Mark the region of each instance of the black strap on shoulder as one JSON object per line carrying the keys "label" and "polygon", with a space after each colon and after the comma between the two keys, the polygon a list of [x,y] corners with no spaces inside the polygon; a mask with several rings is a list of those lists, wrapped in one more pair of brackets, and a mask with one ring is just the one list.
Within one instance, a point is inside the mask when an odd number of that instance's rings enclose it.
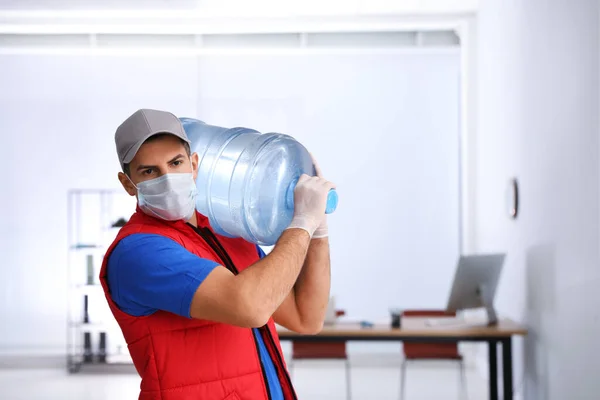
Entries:
{"label": "black strap on shoulder", "polygon": [[196,227],[188,223],[188,224],[215,252],[221,260],[225,267],[230,270],[233,274],[237,275],[239,272],[227,252],[214,234],[210,229],[205,227],[201,228]]}

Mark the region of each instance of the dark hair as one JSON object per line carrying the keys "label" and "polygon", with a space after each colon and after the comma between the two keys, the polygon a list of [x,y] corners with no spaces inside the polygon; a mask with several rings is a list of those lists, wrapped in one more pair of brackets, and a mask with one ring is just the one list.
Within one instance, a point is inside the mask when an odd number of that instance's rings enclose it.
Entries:
{"label": "dark hair", "polygon": [[[159,134],[152,136],[143,143],[147,143],[152,141],[166,136],[170,136],[170,134],[166,133],[162,134]],[[188,157],[191,155],[191,151],[189,143],[184,140],[179,138],[185,149]],[[123,165],[123,172],[128,176],[130,176],[130,167],[129,163],[127,163]]]}

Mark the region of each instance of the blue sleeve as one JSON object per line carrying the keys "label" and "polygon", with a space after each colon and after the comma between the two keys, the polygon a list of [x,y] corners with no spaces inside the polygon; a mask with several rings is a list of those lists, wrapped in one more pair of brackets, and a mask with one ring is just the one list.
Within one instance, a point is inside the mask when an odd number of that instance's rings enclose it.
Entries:
{"label": "blue sleeve", "polygon": [[198,287],[214,268],[220,264],[213,261],[201,258],[193,254],[174,241],[160,235],[140,234],[135,234],[123,238],[113,250],[109,257],[107,268],[108,283],[112,298],[122,311],[134,316],[150,315],[158,310],[166,311],[189,318],[192,299]]}
{"label": "blue sleeve", "polygon": [[260,259],[261,259],[266,256],[266,255],[260,246],[256,245],[258,253]]}

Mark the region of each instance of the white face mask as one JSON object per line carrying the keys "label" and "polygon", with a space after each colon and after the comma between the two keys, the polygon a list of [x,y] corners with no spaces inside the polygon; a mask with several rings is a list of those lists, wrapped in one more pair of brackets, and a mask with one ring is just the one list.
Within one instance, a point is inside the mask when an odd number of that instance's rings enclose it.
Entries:
{"label": "white face mask", "polygon": [[140,207],[146,214],[166,220],[171,221],[183,220],[187,221],[192,217],[195,211],[195,205],[197,190],[192,173],[170,173],[154,179],[138,183],[136,187],[138,190],[138,202]]}

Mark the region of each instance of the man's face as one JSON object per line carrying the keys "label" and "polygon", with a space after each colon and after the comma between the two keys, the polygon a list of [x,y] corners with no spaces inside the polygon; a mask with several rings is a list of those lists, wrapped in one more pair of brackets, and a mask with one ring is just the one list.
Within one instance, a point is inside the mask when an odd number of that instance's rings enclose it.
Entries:
{"label": "man's face", "polygon": [[189,158],[186,149],[180,139],[172,135],[165,135],[146,142],[142,145],[129,165],[129,172],[131,183],[126,175],[120,171],[119,175],[119,179],[127,192],[131,195],[136,195],[137,191],[131,182],[136,186],[141,182],[157,178],[168,173],[193,173],[194,181],[197,177],[198,167],[198,156],[195,152]]}

